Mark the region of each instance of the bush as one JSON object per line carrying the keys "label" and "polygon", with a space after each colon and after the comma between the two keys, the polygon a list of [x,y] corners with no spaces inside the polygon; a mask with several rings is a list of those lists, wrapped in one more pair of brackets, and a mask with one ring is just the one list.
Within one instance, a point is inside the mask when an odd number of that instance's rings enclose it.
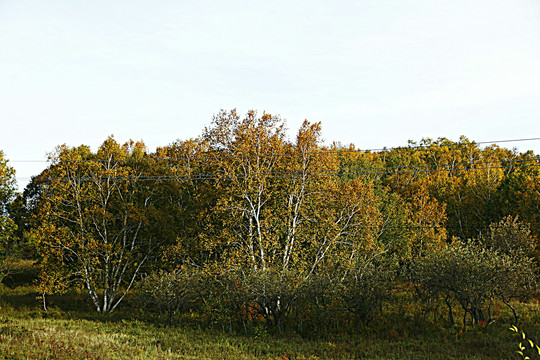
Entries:
{"label": "bush", "polygon": [[528,258],[517,259],[507,254],[470,244],[456,244],[432,253],[413,262],[409,274],[421,298],[431,300],[444,297],[449,308],[450,320],[453,324],[451,304],[453,300],[457,301],[464,312],[463,324],[466,325],[466,316],[471,315],[473,325],[483,321],[491,321],[491,306],[494,300],[498,298],[511,308],[517,321],[517,314],[510,303],[512,299],[525,299],[534,293],[536,286],[536,276],[532,259]]}
{"label": "bush", "polygon": [[282,330],[283,322],[287,317],[300,297],[303,291],[307,288],[308,282],[293,271],[283,271],[279,272],[268,269],[263,271],[252,271],[241,273],[240,281],[242,286],[245,290],[245,301],[248,305],[250,312],[254,312],[260,315],[270,324],[280,331]]}
{"label": "bush", "polygon": [[202,283],[201,282],[201,272],[197,269],[183,268],[169,272],[161,271],[148,276],[143,282],[140,294],[140,301],[144,307],[153,312],[159,313],[162,322],[172,325],[174,315],[184,313],[195,307],[197,301],[200,297]]}
{"label": "bush", "polygon": [[396,274],[396,269],[394,265],[391,261],[375,261],[372,259],[363,259],[358,262],[338,285],[337,292],[346,309],[350,312],[357,316],[362,323],[367,323],[371,321],[377,313],[382,312],[383,305],[383,301],[388,300],[392,291],[394,281]]}

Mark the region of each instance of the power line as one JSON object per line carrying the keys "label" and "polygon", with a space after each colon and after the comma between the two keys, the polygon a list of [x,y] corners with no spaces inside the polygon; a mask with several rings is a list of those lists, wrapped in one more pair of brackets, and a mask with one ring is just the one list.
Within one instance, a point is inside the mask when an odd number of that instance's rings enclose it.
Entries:
{"label": "power line", "polygon": [[497,143],[515,142],[530,141],[535,141],[540,140],[540,138],[523,138],[519,139],[511,139],[505,140],[491,141],[477,142],[477,144]]}
{"label": "power line", "polygon": [[[420,169],[420,171],[424,171],[431,172],[436,170],[441,171],[438,169],[431,169],[433,168],[444,167],[443,171],[454,171],[456,172],[468,170],[470,166],[480,165],[506,163],[510,163],[505,168],[512,168],[511,164],[517,163],[536,162],[540,162],[540,158],[536,159],[512,159],[485,161],[467,162],[420,165],[398,166],[376,167],[350,168],[345,168],[326,170],[320,170],[315,172],[334,172],[347,171],[348,173],[362,171],[384,171],[384,173],[390,173],[391,170],[416,169]],[[252,173],[251,176],[264,175],[289,174],[293,173],[296,174],[300,171],[286,171],[282,172]],[[156,176],[156,178],[180,178],[176,175],[171,175],[169,176]],[[202,174],[205,176],[222,176],[217,174]],[[16,177],[18,178],[30,179],[33,177]],[[200,175],[186,175],[189,177],[198,176]],[[462,169],[460,166],[468,166]],[[404,173],[402,170],[398,173]]]}
{"label": "power line", "polygon": [[[260,177],[269,178],[318,177],[340,176],[341,177],[375,175],[393,175],[423,173],[424,171],[429,174],[439,172],[457,172],[479,170],[504,169],[527,168],[540,167],[540,160],[532,159],[522,159],[520,164],[463,168],[444,168],[428,169],[424,166],[414,167],[405,167],[408,170],[389,171],[392,169],[403,169],[404,167],[346,169],[332,169],[307,172],[297,171],[291,171],[260,173],[256,173],[245,175],[217,174],[198,174],[174,176],[169,175],[159,176],[92,176],[70,177],[53,177],[35,178],[40,182],[67,181],[77,180],[83,182],[91,182],[100,180],[117,181],[121,180],[128,181],[174,181],[187,180],[191,181],[214,180],[225,180],[244,179]],[[492,162],[464,163],[468,165],[476,165],[480,164],[484,165],[489,163],[496,164],[502,161]],[[409,170],[411,169],[424,169],[422,170]],[[527,163],[525,162],[539,162],[537,163]]]}
{"label": "power line", "polygon": [[[445,144],[413,145],[397,147],[389,147],[366,149],[343,149],[302,153],[301,152],[291,153],[261,154],[236,154],[232,153],[227,155],[218,155],[222,152],[216,151],[213,153],[208,151],[206,156],[185,157],[175,158],[157,158],[147,157],[139,159],[87,159],[65,160],[59,160],[62,162],[98,162],[121,161],[129,162],[134,161],[186,161],[205,160],[209,158],[216,159],[239,158],[268,157],[288,157],[305,155],[317,155],[351,153],[358,152],[358,153],[391,151],[404,149],[405,150],[439,148],[449,148],[465,146],[503,143],[531,141],[539,141],[540,137],[536,138],[531,138],[509,139],[493,141],[489,141]],[[46,163],[50,160],[10,160],[10,162],[29,163]]]}

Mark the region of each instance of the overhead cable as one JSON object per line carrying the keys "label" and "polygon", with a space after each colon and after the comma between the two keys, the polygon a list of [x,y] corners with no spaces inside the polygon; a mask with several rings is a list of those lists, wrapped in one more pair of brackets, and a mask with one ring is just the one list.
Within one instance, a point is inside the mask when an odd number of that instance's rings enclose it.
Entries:
{"label": "overhead cable", "polygon": [[[236,153],[232,151],[227,151],[230,153],[223,155],[228,152],[224,150],[205,151],[203,156],[183,157],[172,157],[154,158],[147,154],[147,156],[142,158],[112,159],[59,159],[63,162],[108,162],[114,160],[119,161],[190,161],[212,159],[243,158],[266,157],[283,157],[304,156],[332,154],[352,153],[389,152],[395,150],[408,150],[438,148],[450,148],[463,146],[492,144],[513,142],[536,141],[540,140],[540,138],[530,138],[510,139],[494,141],[470,142],[464,143],[440,144],[418,145],[413,145],[397,147],[389,147],[366,149],[350,149],[344,148],[333,150],[329,150],[303,153],[301,152],[278,153],[244,154]],[[29,163],[45,163],[51,160],[10,160],[10,162]]]}

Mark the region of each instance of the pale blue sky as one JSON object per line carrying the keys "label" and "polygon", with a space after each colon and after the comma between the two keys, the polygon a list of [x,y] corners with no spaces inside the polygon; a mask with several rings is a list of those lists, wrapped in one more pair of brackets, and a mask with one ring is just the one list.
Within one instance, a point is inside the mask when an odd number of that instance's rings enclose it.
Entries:
{"label": "pale blue sky", "polygon": [[[29,176],[38,174],[47,163],[23,163],[16,160],[45,160],[45,154],[59,144],[99,146],[111,133],[120,141],[143,139],[151,151],[177,140],[198,136],[218,110],[237,108],[241,114],[254,109],[280,115],[287,120],[291,138],[303,120],[321,121],[326,142],[354,143],[359,149],[406,145],[409,139],[446,137],[457,140],[461,134],[477,141],[540,137],[540,0],[428,0],[286,1],[132,0],[128,1],[28,0],[0,0],[0,146],[17,170],[22,187]],[[504,145],[540,153],[540,141]]]}

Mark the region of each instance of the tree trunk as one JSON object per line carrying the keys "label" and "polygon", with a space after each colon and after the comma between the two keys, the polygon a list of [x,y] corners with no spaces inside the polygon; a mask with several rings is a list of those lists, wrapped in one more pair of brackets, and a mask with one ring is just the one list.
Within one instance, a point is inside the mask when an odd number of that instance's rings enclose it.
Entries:
{"label": "tree trunk", "polygon": [[449,297],[446,297],[445,300],[445,302],[448,308],[449,321],[450,321],[451,326],[454,326],[454,322],[453,311]]}

